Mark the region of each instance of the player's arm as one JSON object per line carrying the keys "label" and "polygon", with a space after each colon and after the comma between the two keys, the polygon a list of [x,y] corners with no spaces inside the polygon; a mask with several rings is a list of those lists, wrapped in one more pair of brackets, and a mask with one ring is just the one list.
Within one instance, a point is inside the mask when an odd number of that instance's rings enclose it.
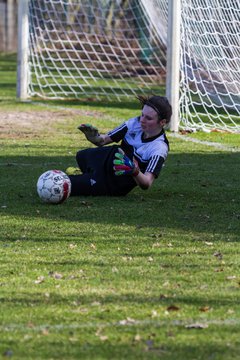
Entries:
{"label": "player's arm", "polygon": [[83,132],[87,139],[89,141],[95,145],[100,147],[111,143],[113,142],[111,138],[108,134],[104,135],[105,134],[100,134],[97,128],[89,124],[81,124],[78,128],[79,130]]}
{"label": "player's arm", "polygon": [[86,137],[89,141],[97,146],[103,146],[112,143],[117,143],[123,139],[128,130],[128,127],[125,121],[124,123],[112,130],[108,133],[104,135],[99,133],[98,129],[95,127],[89,124],[82,124],[77,128],[84,133]]}
{"label": "player's arm", "polygon": [[144,190],[148,189],[152,184],[155,178],[154,174],[149,172],[143,173],[139,169],[137,161],[134,159],[133,161],[128,158],[121,148],[119,148],[117,153],[116,151],[115,156],[115,158],[113,162],[113,168],[116,176],[126,175],[130,175],[132,176],[139,187]]}
{"label": "player's arm", "polygon": [[138,185],[143,189],[148,189],[152,184],[159,174],[165,161],[164,156],[163,158],[164,154],[162,151],[162,155],[158,154],[156,154],[151,157],[144,174],[140,172],[138,176],[135,177],[135,180]]}
{"label": "player's arm", "polygon": [[134,177],[134,179],[137,184],[141,189],[146,190],[150,188],[153,183],[155,179],[155,177],[153,173],[148,172],[142,173],[140,170],[138,174],[138,175]]}
{"label": "player's arm", "polygon": [[[115,155],[115,159],[113,161],[113,169],[116,176],[127,175],[131,175],[134,179],[137,184],[142,190],[146,190],[150,188],[152,185],[156,177],[155,174],[147,170],[145,173],[141,172],[137,162],[134,158],[133,161],[129,159],[127,155],[123,152],[121,148],[119,148],[117,153],[116,151]],[[155,165],[155,171],[159,172],[164,162],[164,158],[160,157],[156,165],[155,161],[156,159],[152,160]],[[152,163],[150,163],[149,170],[150,168],[154,169],[154,167],[152,167]]]}

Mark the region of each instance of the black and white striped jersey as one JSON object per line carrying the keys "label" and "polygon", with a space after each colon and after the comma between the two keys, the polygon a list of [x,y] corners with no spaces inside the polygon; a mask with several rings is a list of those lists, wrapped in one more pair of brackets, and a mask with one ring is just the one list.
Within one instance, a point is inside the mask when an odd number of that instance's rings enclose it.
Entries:
{"label": "black and white striped jersey", "polygon": [[163,164],[167,157],[169,149],[169,143],[164,131],[163,129],[161,133],[154,137],[146,139],[143,138],[143,133],[140,124],[140,117],[136,117],[128,120],[108,133],[108,134],[114,142],[122,141],[120,146],[127,155],[132,159],[134,156],[138,162],[140,168],[142,172],[152,172],[157,179]]}

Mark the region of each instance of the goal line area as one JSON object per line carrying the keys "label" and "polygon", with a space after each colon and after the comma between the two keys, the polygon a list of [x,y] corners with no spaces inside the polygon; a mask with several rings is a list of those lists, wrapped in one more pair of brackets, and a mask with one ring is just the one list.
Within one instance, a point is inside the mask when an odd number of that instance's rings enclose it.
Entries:
{"label": "goal line area", "polygon": [[62,331],[86,329],[95,328],[99,328],[128,327],[146,327],[144,326],[159,327],[169,326],[178,327],[183,327],[189,329],[203,329],[208,327],[212,325],[217,326],[224,326],[231,327],[240,325],[240,319],[236,318],[218,319],[204,320],[200,318],[198,319],[172,320],[167,320],[150,319],[140,320],[129,318],[127,318],[122,320],[114,322],[87,322],[67,324],[62,323],[56,324],[26,325],[28,324],[11,323],[4,325],[0,325],[0,330],[5,332],[20,331],[28,333],[29,332],[40,332],[46,330],[46,329],[54,331]]}
{"label": "goal line area", "polygon": [[[4,111],[4,115],[2,118],[2,138],[24,138],[29,139],[29,136],[34,136],[50,125],[50,120],[54,125],[58,124],[62,125],[69,117],[73,118],[81,116],[87,119],[84,121],[91,121],[94,117],[96,120],[95,126],[97,126],[98,119],[102,119],[102,112],[94,108],[91,109],[79,106],[75,107],[67,106],[48,103],[44,101],[28,101],[29,108],[24,111],[16,112],[18,110]],[[167,131],[167,136],[173,140],[178,138],[180,141],[191,142],[199,145],[211,147],[221,151],[232,152],[240,152],[240,147],[239,143],[236,139],[236,135],[228,134],[224,134],[221,132],[206,133],[206,137],[194,132],[182,131],[178,133]],[[109,114],[104,114],[104,118],[108,129],[118,126],[123,119],[115,118]],[[28,162],[18,163],[11,162],[9,165],[18,166],[34,166],[34,164]],[[57,165],[53,162],[48,162],[48,165]],[[222,137],[221,134],[227,138],[221,142]],[[0,163],[0,166],[6,166],[6,163]]]}

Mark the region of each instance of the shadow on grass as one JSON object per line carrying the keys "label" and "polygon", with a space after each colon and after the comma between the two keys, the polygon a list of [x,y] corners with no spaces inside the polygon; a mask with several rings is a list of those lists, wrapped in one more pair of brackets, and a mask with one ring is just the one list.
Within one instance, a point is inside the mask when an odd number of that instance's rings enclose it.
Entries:
{"label": "shadow on grass", "polygon": [[[230,343],[219,342],[219,338],[213,337],[209,330],[204,330],[204,334],[200,334],[198,330],[191,330],[191,341],[188,340],[189,333],[184,342],[183,342],[180,336],[188,330],[177,327],[161,330],[162,335],[161,339],[155,337],[156,335],[151,332],[150,325],[144,324],[146,332],[142,336],[138,336],[140,340],[134,340],[140,329],[133,327],[118,326],[111,334],[108,329],[103,328],[103,333],[108,333],[107,340],[103,341],[100,336],[96,336],[96,326],[89,329],[83,329],[80,333],[82,337],[82,332],[87,331],[88,338],[74,341],[74,335],[78,339],[79,335],[79,330],[71,331],[68,335],[64,334],[68,331],[60,328],[55,330],[50,329],[50,335],[34,337],[33,346],[26,345],[23,347],[16,346],[17,340],[8,341],[4,340],[2,342],[6,348],[10,348],[15,345],[19,358],[31,359],[37,357],[40,353],[42,359],[58,359],[60,353],[62,359],[90,359],[94,360],[105,359],[111,359],[120,360],[124,359],[133,360],[155,360],[159,359],[168,360],[219,359],[217,360],[230,359],[237,359],[239,352],[239,344],[235,341]],[[200,344],[192,339],[196,336],[198,337]],[[63,334],[60,339],[53,335],[57,334]],[[238,328],[232,327],[233,332]],[[177,334],[180,340],[176,341]],[[158,324],[155,329],[159,331]],[[209,338],[206,334],[209,334]]]}
{"label": "shadow on grass", "polygon": [[201,233],[208,232],[225,235],[227,240],[230,236],[234,236],[238,241],[240,230],[240,216],[239,203],[240,191],[239,187],[240,169],[240,158],[238,153],[213,153],[205,154],[199,153],[185,154],[170,154],[165,168],[150,190],[144,191],[137,188],[125,197],[79,197],[69,198],[64,204],[57,206],[47,205],[40,202],[36,192],[36,182],[41,173],[52,168],[64,170],[75,163],[74,157],[34,157],[28,156],[0,158],[0,191],[1,195],[0,214],[5,215],[11,215],[31,219],[47,218],[55,221],[80,222],[88,222],[93,224],[110,224],[114,226],[124,224],[138,228],[154,228],[161,232],[164,228],[179,231],[193,231]]}
{"label": "shadow on grass", "polygon": [[[181,311],[181,306],[193,306],[196,308],[201,307],[206,301],[209,307],[224,307],[235,306],[236,302],[233,296],[229,298],[228,294],[223,295],[220,298],[218,293],[210,294],[206,295],[206,293],[200,294],[193,293],[192,295],[184,296],[174,294],[174,297],[169,296],[166,298],[161,297],[161,294],[155,295],[142,294],[140,289],[139,293],[133,292],[124,292],[124,294],[119,293],[108,295],[103,295],[99,294],[97,298],[101,305],[102,306],[113,305],[113,306],[117,304],[123,306],[136,306],[136,304],[148,307],[150,304],[154,306],[166,306],[166,308],[171,304],[177,304],[179,308],[179,314]],[[43,306],[44,299],[48,306],[57,304],[62,305],[72,304],[75,302],[85,306],[91,306],[96,301],[96,294],[83,294],[79,292],[71,295],[62,295],[58,293],[51,292],[51,296],[47,299],[44,298],[44,293],[35,291],[33,294],[32,292],[20,293],[16,292],[16,297],[11,293],[11,298],[3,297],[1,299],[2,307],[5,304],[13,304],[18,306],[27,307],[33,305],[38,305]],[[118,277],[118,281],[122,279]],[[78,281],[78,287],[79,285],[79,279]]]}

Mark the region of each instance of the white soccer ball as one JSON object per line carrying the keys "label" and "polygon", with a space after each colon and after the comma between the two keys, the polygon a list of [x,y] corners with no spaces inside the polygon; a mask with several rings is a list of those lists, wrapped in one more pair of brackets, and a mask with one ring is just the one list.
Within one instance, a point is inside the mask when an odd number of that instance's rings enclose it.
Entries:
{"label": "white soccer ball", "polygon": [[71,183],[69,177],[63,172],[59,170],[50,170],[43,173],[39,178],[37,182],[37,191],[40,198],[46,203],[59,204],[65,201],[69,197],[71,190]]}

